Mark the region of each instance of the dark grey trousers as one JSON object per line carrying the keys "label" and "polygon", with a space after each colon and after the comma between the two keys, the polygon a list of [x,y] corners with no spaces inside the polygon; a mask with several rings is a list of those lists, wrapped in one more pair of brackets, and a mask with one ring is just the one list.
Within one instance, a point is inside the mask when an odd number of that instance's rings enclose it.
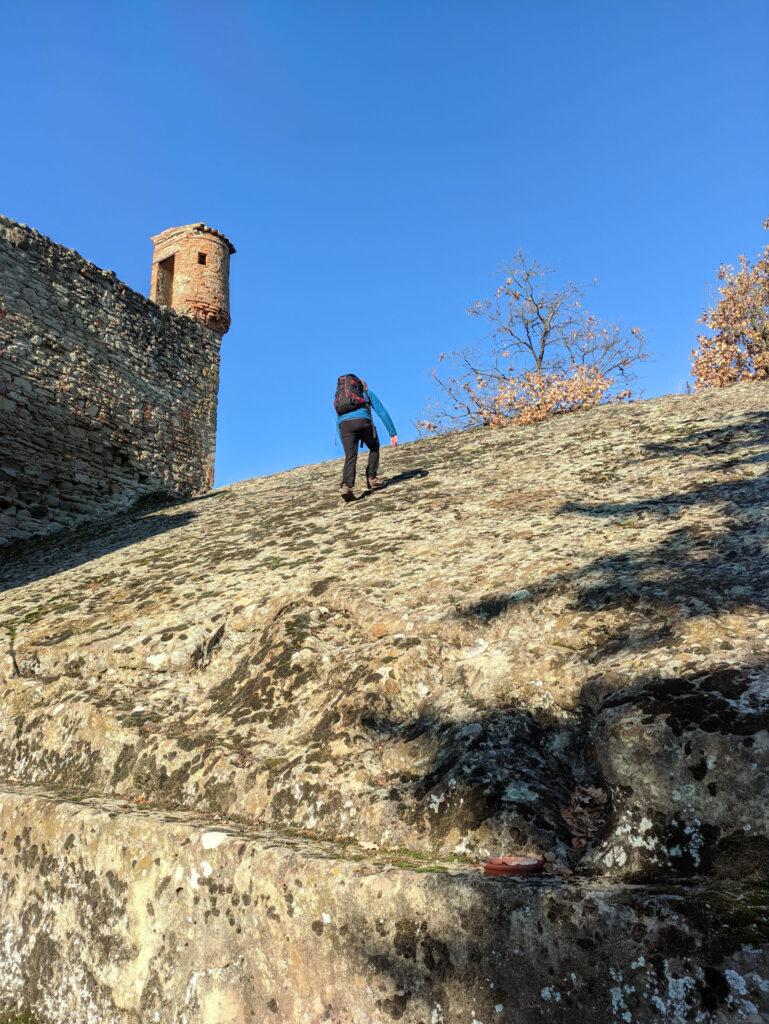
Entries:
{"label": "dark grey trousers", "polygon": [[343,478],[343,484],[353,487],[355,483],[359,443],[363,442],[369,450],[366,472],[367,478],[376,478],[378,469],[380,449],[380,445],[375,426],[370,419],[362,418],[355,418],[348,420],[343,420],[340,424],[340,432],[345,455]]}

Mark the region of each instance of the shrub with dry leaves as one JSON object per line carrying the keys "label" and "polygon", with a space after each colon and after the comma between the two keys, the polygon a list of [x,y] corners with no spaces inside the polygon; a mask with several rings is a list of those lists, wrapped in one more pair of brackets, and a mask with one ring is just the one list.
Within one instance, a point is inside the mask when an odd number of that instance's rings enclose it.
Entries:
{"label": "shrub with dry leaves", "polygon": [[[698,346],[692,352],[692,372],[697,390],[709,387],[724,387],[740,381],[769,379],[769,246],[767,244],[752,263],[745,255],[739,256],[739,268],[723,264],[718,271],[720,298],[715,305],[705,310],[700,320],[713,334],[698,336]],[[762,226],[769,230],[769,219]]]}

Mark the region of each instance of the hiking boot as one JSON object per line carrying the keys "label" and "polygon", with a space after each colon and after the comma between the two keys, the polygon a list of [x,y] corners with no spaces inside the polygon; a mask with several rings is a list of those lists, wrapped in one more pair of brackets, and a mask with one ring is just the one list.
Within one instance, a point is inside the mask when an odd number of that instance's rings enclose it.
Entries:
{"label": "hiking boot", "polygon": [[367,477],[367,490],[375,490],[381,488],[384,482],[377,477]]}
{"label": "hiking boot", "polygon": [[343,484],[341,488],[341,496],[343,500],[348,502],[355,500],[355,495],[353,489],[349,485]]}

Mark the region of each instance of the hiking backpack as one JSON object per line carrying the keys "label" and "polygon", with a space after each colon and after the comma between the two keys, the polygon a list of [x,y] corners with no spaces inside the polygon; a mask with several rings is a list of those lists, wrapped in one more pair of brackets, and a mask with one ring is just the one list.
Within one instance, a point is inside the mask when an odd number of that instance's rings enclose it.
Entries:
{"label": "hiking backpack", "polygon": [[360,378],[353,374],[346,374],[338,377],[334,402],[335,412],[340,416],[349,413],[366,409],[369,404],[365,394],[365,387]]}

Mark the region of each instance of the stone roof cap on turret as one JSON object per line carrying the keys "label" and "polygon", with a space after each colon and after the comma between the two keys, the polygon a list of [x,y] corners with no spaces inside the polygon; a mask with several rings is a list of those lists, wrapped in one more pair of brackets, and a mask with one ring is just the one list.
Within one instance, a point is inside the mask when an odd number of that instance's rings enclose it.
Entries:
{"label": "stone roof cap on turret", "polygon": [[234,246],[224,233],[201,222],[199,222],[166,229],[155,236],[151,236],[151,240],[154,244],[159,239],[172,233],[182,233],[191,232],[206,233],[214,235],[218,237],[224,241],[228,247],[230,255],[234,254],[236,250]]}

